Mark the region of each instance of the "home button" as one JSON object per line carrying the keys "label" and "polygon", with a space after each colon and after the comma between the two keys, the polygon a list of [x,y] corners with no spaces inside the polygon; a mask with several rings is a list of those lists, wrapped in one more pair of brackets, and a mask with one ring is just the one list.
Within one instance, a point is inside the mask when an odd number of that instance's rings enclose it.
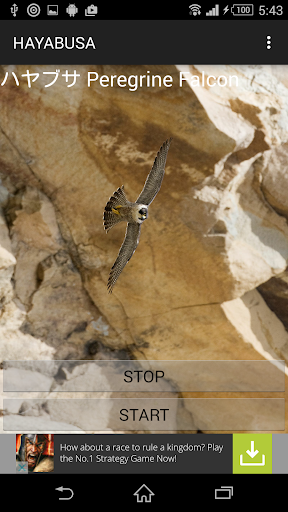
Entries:
{"label": "home button", "polygon": [[148,502],[146,503],[151,503],[151,499],[154,494],[144,483],[133,495],[137,497],[137,502],[141,503]]}

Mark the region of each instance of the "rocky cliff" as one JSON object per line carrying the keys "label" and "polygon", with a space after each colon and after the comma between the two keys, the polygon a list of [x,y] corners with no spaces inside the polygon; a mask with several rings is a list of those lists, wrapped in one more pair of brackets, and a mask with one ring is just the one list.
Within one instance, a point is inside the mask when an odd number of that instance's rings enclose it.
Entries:
{"label": "rocky cliff", "polygon": [[[283,359],[288,362],[288,321],[286,307],[288,292],[287,262],[288,256],[288,207],[287,192],[288,158],[288,72],[285,66],[187,66],[184,70],[194,76],[238,76],[238,85],[205,87],[184,83],[181,88],[177,79],[182,67],[170,66],[77,66],[80,77],[70,89],[62,78],[49,88],[43,72],[55,72],[55,67],[30,66],[30,72],[40,74],[30,89],[22,76],[27,72],[25,67],[2,67],[0,80],[9,75],[0,92],[0,199],[1,203],[0,232],[0,359],[146,359],[150,360]],[[128,199],[135,201],[141,190],[159,147],[169,137],[173,137],[161,190],[149,210],[149,219],[143,225],[139,247],[120,277],[111,295],[107,294],[107,279],[124,237],[125,225],[120,224],[107,234],[103,230],[103,210],[107,200],[119,186],[124,185]],[[147,69],[163,77],[168,74],[174,78],[173,87],[147,88],[87,87],[87,71],[121,75],[148,73]],[[82,429],[79,413],[75,410],[75,423]],[[73,73],[74,68],[65,65],[60,71]],[[20,86],[15,85],[12,71],[20,78]],[[208,419],[200,425],[213,430]]]}

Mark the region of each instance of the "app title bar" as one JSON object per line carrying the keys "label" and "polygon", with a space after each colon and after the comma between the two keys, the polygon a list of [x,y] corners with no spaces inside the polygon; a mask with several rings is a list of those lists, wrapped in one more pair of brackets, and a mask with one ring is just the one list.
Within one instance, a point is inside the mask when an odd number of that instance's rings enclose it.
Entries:
{"label": "app title bar", "polygon": [[256,21],[252,24],[244,20],[231,23],[221,20],[216,24],[210,24],[207,33],[207,24],[203,19],[194,24],[190,20],[178,21],[165,20],[141,21],[106,21],[96,20],[92,23],[81,21],[37,21],[1,20],[0,27],[1,64],[52,64],[140,64],[148,61],[152,64],[187,64],[191,62],[205,64],[282,64],[286,63],[286,38],[288,21]]}

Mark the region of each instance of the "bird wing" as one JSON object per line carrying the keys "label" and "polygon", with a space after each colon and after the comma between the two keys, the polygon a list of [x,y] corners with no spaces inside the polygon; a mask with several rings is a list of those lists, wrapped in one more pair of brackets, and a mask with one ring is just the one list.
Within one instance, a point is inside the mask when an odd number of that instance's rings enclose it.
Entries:
{"label": "bird wing", "polygon": [[124,191],[124,186],[120,187],[122,188],[118,188],[110,198],[105,207],[103,215],[104,227],[106,233],[115,225],[119,222],[123,221],[123,218],[113,212],[113,209],[120,205],[121,206],[127,206],[128,202]]}
{"label": "bird wing", "polygon": [[160,189],[164,175],[166,160],[172,137],[164,142],[156,156],[154,163],[150,172],[146,180],[142,191],[136,201],[137,204],[149,205],[153,200]]}
{"label": "bird wing", "polygon": [[110,294],[119,276],[126,265],[132,256],[138,245],[140,236],[141,226],[140,224],[132,223],[128,223],[126,230],[126,234],[123,242],[115,262],[112,267],[109,275],[107,287]]}

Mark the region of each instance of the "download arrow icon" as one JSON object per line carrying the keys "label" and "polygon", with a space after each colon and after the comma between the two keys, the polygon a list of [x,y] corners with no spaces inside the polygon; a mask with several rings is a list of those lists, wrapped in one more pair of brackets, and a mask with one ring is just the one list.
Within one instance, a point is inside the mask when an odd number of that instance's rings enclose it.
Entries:
{"label": "download arrow icon", "polygon": [[251,441],[251,450],[246,450],[246,453],[252,458],[254,458],[259,452],[258,450],[254,450],[254,441]]}

